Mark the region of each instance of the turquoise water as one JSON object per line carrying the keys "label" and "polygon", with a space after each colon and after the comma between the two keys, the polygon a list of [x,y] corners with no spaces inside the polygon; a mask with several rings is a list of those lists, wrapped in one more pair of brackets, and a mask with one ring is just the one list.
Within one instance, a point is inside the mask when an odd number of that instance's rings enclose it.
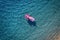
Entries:
{"label": "turquoise water", "polygon": [[[0,40],[54,40],[53,37],[59,33],[60,33],[60,30],[59,32],[60,28],[60,24],[59,26],[60,22],[60,0],[0,0]],[[31,26],[24,17],[24,16],[26,13],[30,14],[32,16],[36,19],[36,25],[35,26]]]}

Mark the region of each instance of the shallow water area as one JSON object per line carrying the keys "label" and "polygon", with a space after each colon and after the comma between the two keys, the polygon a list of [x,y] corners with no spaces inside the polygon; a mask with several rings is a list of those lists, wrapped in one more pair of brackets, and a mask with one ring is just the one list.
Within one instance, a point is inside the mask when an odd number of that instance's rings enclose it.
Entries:
{"label": "shallow water area", "polygon": [[[60,40],[59,38],[60,36],[58,36],[58,33],[60,35],[60,0],[0,0],[0,40]],[[31,16],[35,18],[36,21],[34,22],[29,21],[31,20],[26,20],[24,16],[26,13],[30,14]]]}

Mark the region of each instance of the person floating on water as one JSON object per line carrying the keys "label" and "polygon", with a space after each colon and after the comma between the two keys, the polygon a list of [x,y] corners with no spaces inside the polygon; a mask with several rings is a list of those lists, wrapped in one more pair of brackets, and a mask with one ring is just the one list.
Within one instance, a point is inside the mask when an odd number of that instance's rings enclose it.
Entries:
{"label": "person floating on water", "polygon": [[32,22],[36,21],[35,20],[35,18],[34,18],[28,14],[25,14],[25,17],[26,19],[31,21]]}

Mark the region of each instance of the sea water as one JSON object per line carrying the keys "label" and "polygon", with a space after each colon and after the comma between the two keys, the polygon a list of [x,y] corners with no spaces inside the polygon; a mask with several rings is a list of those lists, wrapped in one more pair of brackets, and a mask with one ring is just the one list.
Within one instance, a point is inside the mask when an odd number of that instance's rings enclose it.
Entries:
{"label": "sea water", "polygon": [[[54,36],[58,34],[59,32],[60,34],[59,29],[60,31],[60,24],[59,26],[60,22],[60,0],[0,0],[0,40],[53,40]],[[25,18],[24,16],[26,13],[30,14],[32,16],[36,19],[36,23],[35,27],[32,22],[31,24],[34,26],[31,26]]]}

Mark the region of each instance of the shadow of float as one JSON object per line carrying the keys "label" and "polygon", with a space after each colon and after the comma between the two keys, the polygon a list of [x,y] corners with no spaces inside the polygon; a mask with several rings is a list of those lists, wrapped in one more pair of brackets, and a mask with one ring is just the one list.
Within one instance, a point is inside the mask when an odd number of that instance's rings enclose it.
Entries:
{"label": "shadow of float", "polygon": [[31,26],[36,26],[36,21],[33,22],[29,20],[27,20],[28,24]]}

